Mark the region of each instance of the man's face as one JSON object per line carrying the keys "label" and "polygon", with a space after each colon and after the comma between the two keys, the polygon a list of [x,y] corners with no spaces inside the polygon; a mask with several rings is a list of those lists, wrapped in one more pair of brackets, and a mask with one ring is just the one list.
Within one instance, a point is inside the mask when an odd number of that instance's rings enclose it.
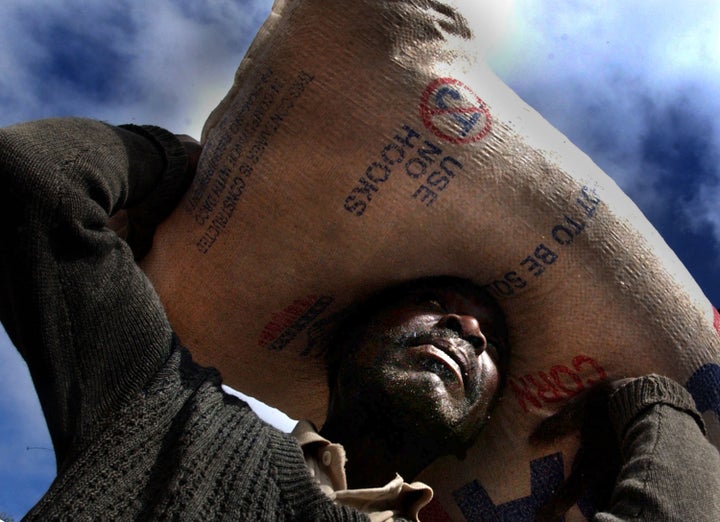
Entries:
{"label": "man's face", "polygon": [[398,429],[415,430],[418,434],[445,446],[449,452],[461,451],[477,434],[484,423],[497,393],[508,350],[504,321],[497,308],[486,295],[470,287],[431,283],[423,284],[397,295],[373,314],[359,340],[359,345],[353,356],[342,364],[338,384],[339,393],[350,403],[355,400],[359,409],[372,409],[388,422],[398,424]]}

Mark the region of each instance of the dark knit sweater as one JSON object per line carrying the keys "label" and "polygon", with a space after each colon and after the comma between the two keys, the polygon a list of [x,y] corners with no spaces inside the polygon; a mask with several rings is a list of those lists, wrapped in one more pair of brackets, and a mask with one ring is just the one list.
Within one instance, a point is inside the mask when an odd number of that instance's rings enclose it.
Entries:
{"label": "dark knit sweater", "polygon": [[335,505],[313,484],[296,441],[263,422],[241,401],[222,392],[218,372],[197,366],[173,335],[155,291],[134,263],[129,247],[105,226],[110,213],[149,200],[154,208],[172,207],[174,194],[184,189],[185,153],[175,138],[158,128],[122,129],[86,120],[62,119],[19,125],[0,131],[0,211],[2,288],[0,316],[9,336],[28,363],[47,420],[57,456],[58,476],[47,494],[26,518],[33,520],[227,519],[232,520],[365,520],[365,516]]}
{"label": "dark knit sweater", "polygon": [[[47,494],[28,515],[28,520],[285,520],[290,521],[367,520],[366,516],[333,504],[313,483],[296,440],[262,422],[243,401],[223,393],[218,372],[195,365],[173,334],[157,295],[135,263],[128,245],[106,226],[108,217],[121,208],[132,208],[137,220],[157,221],[172,209],[186,185],[184,149],[173,136],[156,127],[115,127],[88,120],[62,118],[0,129],[0,278],[0,319],[29,366],[55,446],[59,474]],[[720,521],[720,456],[703,436],[702,422],[685,390],[671,380],[655,376],[632,381],[613,394],[609,410],[622,444],[624,463],[609,512],[596,514],[595,521],[644,520]]]}

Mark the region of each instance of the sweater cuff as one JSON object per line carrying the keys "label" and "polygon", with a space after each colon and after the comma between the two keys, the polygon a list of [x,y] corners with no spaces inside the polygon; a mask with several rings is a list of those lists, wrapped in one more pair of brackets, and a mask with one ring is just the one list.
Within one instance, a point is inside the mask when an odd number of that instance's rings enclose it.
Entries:
{"label": "sweater cuff", "polygon": [[187,173],[187,166],[188,160],[185,148],[175,135],[158,126],[146,125],[141,126],[130,124],[119,126],[122,128],[143,136],[154,144],[165,159],[165,171],[155,187],[138,207],[144,207],[143,214],[149,213],[158,219],[153,219],[156,224],[160,222],[172,212],[180,198],[186,191],[192,179]]}
{"label": "sweater cuff", "polygon": [[129,224],[127,241],[130,245],[136,260],[142,259],[152,247],[152,242],[156,227],[169,216],[176,207],[180,200],[191,184],[194,173],[188,171],[188,157],[185,147],[175,135],[160,127],[148,125],[141,126],[131,125],[121,125],[121,128],[142,136],[155,145],[165,160],[164,170],[153,189],[136,205],[129,208],[127,213]]}
{"label": "sweater cuff", "polygon": [[701,430],[705,434],[705,426],[702,418],[696,409],[694,400],[687,390],[674,380],[655,374],[634,379],[623,385],[610,396],[609,409],[610,418],[617,433],[621,440],[632,421],[645,410],[655,405],[664,404],[686,413],[692,416]]}

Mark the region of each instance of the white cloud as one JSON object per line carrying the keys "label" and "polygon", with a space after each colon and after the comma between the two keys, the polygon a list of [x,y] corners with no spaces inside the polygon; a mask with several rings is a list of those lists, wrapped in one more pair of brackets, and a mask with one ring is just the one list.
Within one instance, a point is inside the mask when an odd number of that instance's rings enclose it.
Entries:
{"label": "white cloud", "polygon": [[[257,29],[270,10],[271,1],[240,1],[220,0],[203,4],[188,1],[164,2],[147,2],[127,0],[113,4],[89,3],[78,0],[38,0],[30,4],[15,0],[2,3],[0,11],[0,102],[3,106],[0,125],[23,120],[58,115],[83,115],[119,123],[130,121],[156,123],[177,131],[199,136],[204,120],[231,84],[234,72]],[[76,67],[87,67],[89,75],[112,79],[113,96],[93,98],[78,88],[78,78],[68,82],[55,70],[49,70],[49,60],[71,43],[60,38],[52,42],[43,41],[50,30],[60,28],[81,36],[83,42],[102,44],[102,48],[84,50],[89,57],[108,50],[108,60],[104,63],[72,64]]]}
{"label": "white cloud", "polygon": [[145,115],[152,114],[156,123],[186,132],[198,137],[206,117],[224,95],[232,83],[234,72],[259,26],[270,11],[271,3],[267,0],[259,2],[239,2],[225,0],[200,5],[196,2],[157,3],[133,2],[129,14],[136,23],[137,32],[132,45],[136,55],[132,73],[142,80],[145,89],[143,97],[127,110],[140,121],[149,121]]}
{"label": "white cloud", "polygon": [[223,389],[228,393],[235,396],[248,403],[251,408],[257,413],[259,417],[280,430],[288,433],[292,431],[297,423],[297,420],[292,419],[283,412],[264,403],[250,396],[244,394],[230,387],[223,385]]}
{"label": "white cloud", "polygon": [[[504,78],[549,120],[589,154],[645,209],[664,204],[656,190],[659,171],[645,164],[646,139],[656,113],[681,105],[687,120],[708,126],[708,139],[714,146],[713,158],[720,157],[720,45],[720,4],[714,0],[692,0],[681,3],[669,0],[655,0],[646,2],[562,0],[550,3],[533,0],[516,0],[515,23],[509,46],[495,61],[498,72]],[[701,181],[699,194],[686,210],[696,223],[701,215],[706,223],[720,223],[720,208],[708,194],[717,194],[720,171],[715,163],[708,166],[710,175]],[[720,246],[720,227],[715,226],[715,240]]]}

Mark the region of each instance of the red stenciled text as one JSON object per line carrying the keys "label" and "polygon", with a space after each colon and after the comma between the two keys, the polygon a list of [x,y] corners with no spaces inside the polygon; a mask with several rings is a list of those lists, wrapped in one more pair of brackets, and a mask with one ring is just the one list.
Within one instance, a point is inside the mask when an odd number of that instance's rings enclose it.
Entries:
{"label": "red stenciled text", "polygon": [[563,365],[554,365],[547,372],[540,371],[520,376],[509,376],[508,383],[522,409],[526,412],[530,412],[530,407],[542,408],[544,404],[550,404],[557,403],[572,397],[607,378],[607,373],[599,363],[587,355],[576,355],[569,366]]}

